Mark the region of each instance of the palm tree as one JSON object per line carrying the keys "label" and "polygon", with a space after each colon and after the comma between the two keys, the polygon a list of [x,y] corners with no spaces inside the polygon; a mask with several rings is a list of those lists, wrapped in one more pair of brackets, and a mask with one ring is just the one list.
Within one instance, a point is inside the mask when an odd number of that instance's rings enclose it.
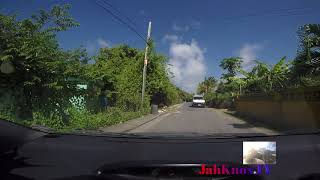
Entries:
{"label": "palm tree", "polygon": [[202,82],[198,84],[197,90],[197,94],[204,94],[206,91],[206,87],[204,83],[205,82]]}
{"label": "palm tree", "polygon": [[206,78],[204,82],[204,84],[206,88],[206,93],[213,92],[217,82],[215,78],[211,76],[211,77]]}
{"label": "palm tree", "polygon": [[211,92],[213,92],[215,88],[217,85],[217,81],[212,75],[211,77],[205,78],[205,80],[198,85],[197,93],[198,92],[200,94],[205,94]]}

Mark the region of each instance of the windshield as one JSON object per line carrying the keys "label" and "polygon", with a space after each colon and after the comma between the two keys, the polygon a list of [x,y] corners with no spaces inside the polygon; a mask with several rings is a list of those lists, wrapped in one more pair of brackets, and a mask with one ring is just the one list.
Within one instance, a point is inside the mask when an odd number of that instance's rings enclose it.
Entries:
{"label": "windshield", "polygon": [[204,98],[202,97],[195,97],[192,99],[197,100],[202,100]]}
{"label": "windshield", "polygon": [[[284,133],[303,128],[306,132],[319,128],[320,78],[320,12],[316,7],[320,7],[320,1],[293,0],[289,2],[244,0],[240,1],[202,1],[192,0],[184,2],[181,9],[181,1],[126,1],[122,0],[74,1],[67,3],[55,1],[43,1],[1,0],[0,8],[0,118],[30,127],[61,132],[75,133],[79,132],[118,133],[167,136],[172,135],[184,136],[193,135],[226,136],[243,134],[250,135],[263,134],[268,135]],[[133,122],[136,126],[125,129],[125,125]],[[204,97],[193,97],[199,93]],[[204,99],[205,101],[191,102]]]}

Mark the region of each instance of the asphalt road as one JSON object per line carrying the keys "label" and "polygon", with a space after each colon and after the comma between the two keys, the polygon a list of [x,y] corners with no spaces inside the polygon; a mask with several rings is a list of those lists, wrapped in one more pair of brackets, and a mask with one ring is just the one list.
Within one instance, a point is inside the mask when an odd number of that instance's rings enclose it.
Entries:
{"label": "asphalt road", "polygon": [[130,133],[181,133],[209,134],[232,133],[253,133],[272,134],[277,133],[267,128],[261,127],[257,127],[229,114],[222,110],[211,108],[203,108],[191,107],[191,103],[184,103],[173,112],[169,112],[149,122],[127,132]]}

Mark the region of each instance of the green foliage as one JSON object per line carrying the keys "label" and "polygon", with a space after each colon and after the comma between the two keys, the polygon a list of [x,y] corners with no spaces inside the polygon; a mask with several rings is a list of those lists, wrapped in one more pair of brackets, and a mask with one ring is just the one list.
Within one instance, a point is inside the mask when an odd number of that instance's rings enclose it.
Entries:
{"label": "green foliage", "polygon": [[237,73],[241,67],[241,63],[244,61],[239,57],[233,57],[229,58],[226,58],[221,61],[220,66],[222,69],[227,71],[227,73],[223,74],[222,77],[223,79],[228,80],[228,78],[236,76]]}
{"label": "green foliage", "polygon": [[243,61],[242,58],[238,57],[233,57],[229,58],[226,58],[221,61],[220,66],[222,69],[226,71],[226,73],[222,74],[221,80],[222,80],[224,84],[223,88],[228,92],[237,92],[239,89],[240,82],[236,76],[241,70],[241,65]]}
{"label": "green foliage", "polygon": [[31,122],[29,122],[30,125],[33,124],[43,125],[59,131],[83,130],[92,129],[96,129],[100,127],[109,126],[119,123],[124,122],[131,119],[136,118],[147,113],[145,112],[124,112],[121,108],[117,108],[111,107],[106,112],[102,112],[95,114],[90,112],[86,110],[81,110],[74,108],[68,108],[68,115],[70,119],[69,124],[64,124],[63,120],[57,116],[57,117],[50,119],[37,113],[34,116],[34,120]]}
{"label": "green foliage", "polygon": [[[114,93],[112,101],[117,107],[121,107],[128,111],[137,111],[141,106],[140,102],[141,100],[142,74],[144,54],[142,50],[137,49],[126,46],[117,46],[119,47],[107,48],[101,49],[101,50],[96,58],[96,64],[90,66],[87,76],[90,77],[92,84],[102,90],[112,91]],[[147,97],[146,102],[151,102],[147,99],[156,99],[156,104],[161,104],[169,105],[174,104],[180,101],[177,88],[170,82],[169,75],[166,66],[167,58],[156,53],[151,49],[149,53],[150,55],[148,60],[146,84],[146,91]],[[146,104],[143,106],[147,106],[150,104]]]}
{"label": "green foliage", "polygon": [[218,82],[214,77],[210,77],[206,78],[203,82],[199,83],[197,93],[199,94],[203,94],[205,99],[207,107],[223,108],[227,108],[231,107],[232,103],[233,95],[232,91],[230,91],[230,89],[234,89],[234,87],[238,87],[238,84],[243,82],[242,81],[240,82],[241,79],[234,76],[231,76],[227,78],[228,82],[224,82],[222,81]]}
{"label": "green foliage", "polygon": [[180,97],[182,101],[189,102],[191,102],[193,98],[193,95],[187,92],[182,90],[179,88],[177,88],[177,89],[179,93],[179,97]]}
{"label": "green foliage", "polygon": [[254,62],[256,62],[256,66],[254,66],[252,70],[248,73],[242,71],[243,75],[245,76],[243,85],[245,85],[244,87],[245,91],[250,92],[256,92],[260,91],[264,92],[278,90],[285,88],[288,86],[288,82],[290,70],[290,63],[286,63],[286,57],[282,57],[274,66],[270,66],[265,63],[257,61]]}
{"label": "green foliage", "polygon": [[230,108],[233,104],[233,98],[230,93],[214,93],[210,92],[212,93],[206,93],[204,96],[205,102],[206,100],[206,104],[208,107],[223,108]]}
{"label": "green foliage", "polygon": [[320,24],[307,24],[303,26],[298,30],[299,42],[300,42],[297,56],[293,62],[292,74],[291,76],[292,82],[291,80],[293,86],[299,85],[299,83],[303,83],[303,78],[306,78],[320,75]]}
{"label": "green foliage", "polygon": [[[121,122],[150,112],[150,102],[157,93],[161,97],[158,103],[169,105],[181,102],[182,96],[187,95],[170,82],[167,66],[167,58],[155,52],[152,41],[150,41],[149,60],[147,71],[146,92],[144,104],[141,103],[142,72],[144,55],[144,51],[124,45],[111,48],[100,49],[99,54],[94,58],[95,64],[88,64],[89,58],[85,50],[81,48],[70,51],[65,51],[60,48],[56,38],[57,33],[79,25],[68,13],[70,6],[65,5],[61,6],[55,6],[49,11],[42,10],[31,18],[22,20],[18,20],[13,16],[0,15],[0,64],[5,63],[13,66],[13,73],[0,73],[0,91],[5,92],[5,95],[0,94],[0,99],[5,99],[5,103],[1,103],[0,112],[0,117],[9,119],[26,124],[39,124],[51,127],[55,129],[92,129]],[[104,93],[107,97],[109,106],[107,111],[102,111],[98,97]],[[79,85],[86,85],[88,88],[80,88]]]}
{"label": "green foliage", "polygon": [[[44,113],[39,112],[35,112],[34,114],[33,112],[33,120],[28,122],[31,124],[34,124],[41,125],[52,128],[53,129],[60,129],[66,126],[66,125],[61,116],[56,115],[52,115],[50,118],[43,114]],[[24,122],[27,120],[18,120],[18,122]]]}
{"label": "green foliage", "polygon": [[[217,88],[217,92],[221,93],[225,92],[229,92],[232,96],[239,95],[244,93],[261,92],[273,91],[282,89],[287,87],[289,79],[290,71],[290,67],[291,63],[286,61],[286,57],[282,57],[275,65],[271,66],[267,64],[256,60],[255,62],[256,64],[249,73],[240,68],[242,64],[237,64],[235,68],[221,78],[222,80]],[[236,61],[237,63],[242,62],[238,60],[233,58],[226,58],[221,63],[223,68],[228,70],[228,67],[235,67],[233,66],[228,66],[224,64],[230,61],[234,63]],[[236,76],[236,72],[242,74],[242,77]]]}
{"label": "green foliage", "polygon": [[303,76],[305,77],[301,76],[300,78],[301,84],[301,86],[305,87],[309,87],[320,86],[320,75],[316,75],[310,76],[310,75],[308,76]]}
{"label": "green foliage", "polygon": [[198,85],[197,92],[199,94],[203,94],[211,92],[213,92],[215,88],[217,85],[217,80],[213,77],[207,77],[209,78],[205,78],[205,80]]}
{"label": "green foliage", "polygon": [[66,106],[70,105],[68,98],[80,93],[75,86],[79,83],[78,79],[70,79],[74,77],[79,77],[82,68],[78,57],[79,52],[75,51],[71,52],[65,52],[60,49],[55,38],[56,32],[64,30],[77,25],[69,16],[67,12],[69,8],[68,6],[54,6],[50,12],[40,11],[39,15],[34,15],[32,19],[25,19],[21,21],[17,21],[14,16],[8,16],[0,15],[0,24],[2,31],[0,31],[0,59],[3,61],[10,61],[14,66],[15,71],[10,74],[6,74],[0,73],[0,82],[7,90],[14,93],[14,105],[18,119],[33,119],[32,111],[41,111],[45,114],[49,115],[52,110],[58,110],[60,114],[64,113],[62,109]]}

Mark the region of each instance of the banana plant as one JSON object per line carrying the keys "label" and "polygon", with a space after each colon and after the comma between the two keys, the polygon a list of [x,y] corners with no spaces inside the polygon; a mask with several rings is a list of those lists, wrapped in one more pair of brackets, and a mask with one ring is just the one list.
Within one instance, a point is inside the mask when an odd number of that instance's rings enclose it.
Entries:
{"label": "banana plant", "polygon": [[244,81],[245,89],[250,92],[255,91],[261,91],[265,92],[275,90],[286,87],[286,84],[288,79],[289,69],[290,63],[286,63],[286,57],[282,57],[276,64],[272,66],[262,62],[256,60],[255,62],[256,64],[251,71],[252,72],[247,72],[243,70],[238,71],[245,76]]}

